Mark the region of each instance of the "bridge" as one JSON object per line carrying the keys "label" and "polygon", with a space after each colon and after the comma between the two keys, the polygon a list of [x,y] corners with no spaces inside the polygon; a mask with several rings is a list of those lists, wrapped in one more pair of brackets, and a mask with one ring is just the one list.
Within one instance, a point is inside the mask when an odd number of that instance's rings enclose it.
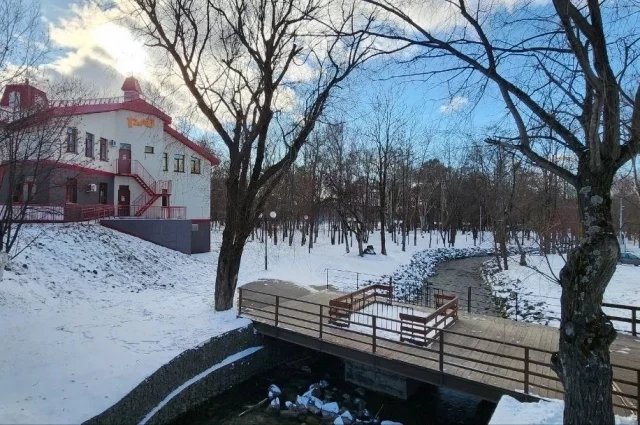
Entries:
{"label": "bridge", "polygon": [[[272,286],[239,288],[238,314],[253,321],[256,330],[262,334],[428,384],[446,387],[495,402],[503,395],[510,395],[522,401],[533,401],[543,398],[563,399],[563,386],[549,366],[552,354],[558,350],[558,328],[458,311],[458,297],[434,294],[421,305],[411,305],[393,300],[393,286],[376,284],[348,294],[324,290],[301,296],[286,296]],[[613,401],[617,415],[637,414],[640,397],[640,340],[630,335],[620,334],[611,346],[611,359],[613,367]]]}

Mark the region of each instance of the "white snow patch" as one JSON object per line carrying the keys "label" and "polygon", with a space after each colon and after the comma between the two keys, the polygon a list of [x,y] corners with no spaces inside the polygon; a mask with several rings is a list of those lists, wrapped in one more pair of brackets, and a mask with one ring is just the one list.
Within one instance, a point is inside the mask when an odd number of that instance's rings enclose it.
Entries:
{"label": "white snow patch", "polygon": [[[552,399],[546,400],[542,400],[535,403],[522,403],[510,396],[502,396],[488,425],[526,425],[530,424],[549,425],[563,424],[563,417],[564,401]],[[618,425],[637,425],[637,420],[636,416],[630,416],[626,417],[616,416],[614,421]]]}
{"label": "white snow patch", "polygon": [[[255,346],[229,356],[221,362],[214,365],[190,379],[181,385],[169,394],[140,421],[138,425],[144,425],[161,409],[172,399],[184,390],[195,383],[209,375],[211,373],[223,367],[249,356],[263,348],[263,346]],[[276,402],[279,408],[279,399],[275,398],[272,403]]]}

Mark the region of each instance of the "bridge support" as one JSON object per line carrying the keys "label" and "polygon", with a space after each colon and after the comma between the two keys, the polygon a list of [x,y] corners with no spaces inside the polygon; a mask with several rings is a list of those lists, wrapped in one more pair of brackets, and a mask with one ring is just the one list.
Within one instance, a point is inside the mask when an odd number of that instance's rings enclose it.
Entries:
{"label": "bridge support", "polygon": [[354,384],[373,391],[384,393],[403,400],[407,400],[422,384],[416,381],[373,366],[358,362],[344,359],[344,372],[345,380]]}

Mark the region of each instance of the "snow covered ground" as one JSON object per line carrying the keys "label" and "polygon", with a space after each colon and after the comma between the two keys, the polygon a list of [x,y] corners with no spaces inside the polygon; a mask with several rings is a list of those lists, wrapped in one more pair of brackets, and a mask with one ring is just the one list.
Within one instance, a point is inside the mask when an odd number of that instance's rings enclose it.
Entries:
{"label": "snow covered ground", "polygon": [[[509,396],[503,396],[500,400],[488,425],[527,425],[531,424],[546,425],[557,425],[563,423],[563,414],[564,402],[560,400],[543,400],[536,403],[521,403],[514,398]],[[637,420],[636,416],[630,416],[626,417],[616,416],[616,425],[637,425]]]}
{"label": "snow covered ground", "polygon": [[[0,312],[2,349],[0,353],[0,423],[79,423],[101,412],[116,402],[146,377],[184,350],[197,346],[216,335],[248,324],[248,320],[236,318],[235,311],[218,313],[213,310],[214,279],[221,233],[212,232],[212,253],[188,256],[94,224],[53,225],[29,225],[24,230],[26,239],[37,237],[36,241],[12,261],[0,284]],[[307,286],[326,284],[326,269],[338,269],[388,276],[412,260],[412,255],[428,247],[428,235],[419,238],[417,247],[410,238],[406,252],[401,252],[401,246],[388,240],[388,256],[358,256],[356,250],[346,255],[343,245],[333,247],[323,232],[311,254],[296,241],[291,248],[286,244],[268,245],[269,271],[264,271],[264,245],[256,241],[248,243],[242,261],[239,285],[261,278],[288,280]],[[340,289],[347,289],[353,282],[353,278],[331,281]],[[473,246],[471,236],[459,235],[457,245]],[[379,253],[379,235],[374,234],[369,242]],[[435,236],[432,242],[433,249],[438,247]]]}
{"label": "snow covered ground", "polygon": [[[518,320],[539,323],[552,326],[559,326],[561,288],[555,280],[565,263],[564,257],[558,254],[546,256],[532,255],[527,256],[528,267],[518,265],[519,257],[510,257],[509,270],[500,272],[493,276],[492,282],[493,288],[501,296],[507,298],[508,315],[512,318],[516,317],[516,304],[515,297],[511,292],[517,292],[518,310],[517,314]],[[632,265],[618,264],[615,273],[606,290],[604,299],[606,303],[640,306],[640,268]],[[611,315],[630,318],[630,311],[609,308],[605,308],[605,312]],[[613,322],[616,328],[622,330],[630,330],[630,324],[619,322]]]}

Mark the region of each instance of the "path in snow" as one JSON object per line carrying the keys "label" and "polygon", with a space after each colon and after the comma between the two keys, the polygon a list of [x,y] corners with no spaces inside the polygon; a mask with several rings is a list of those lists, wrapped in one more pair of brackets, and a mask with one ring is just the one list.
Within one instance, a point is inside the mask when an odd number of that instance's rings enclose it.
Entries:
{"label": "path in snow", "polygon": [[447,261],[438,265],[436,271],[436,275],[428,279],[429,284],[434,288],[441,289],[446,293],[454,294],[459,297],[459,309],[466,311],[468,310],[468,288],[471,287],[471,312],[481,314],[497,315],[498,311],[492,297],[491,289],[484,280],[482,276],[482,264],[489,260],[491,257],[473,257]]}

